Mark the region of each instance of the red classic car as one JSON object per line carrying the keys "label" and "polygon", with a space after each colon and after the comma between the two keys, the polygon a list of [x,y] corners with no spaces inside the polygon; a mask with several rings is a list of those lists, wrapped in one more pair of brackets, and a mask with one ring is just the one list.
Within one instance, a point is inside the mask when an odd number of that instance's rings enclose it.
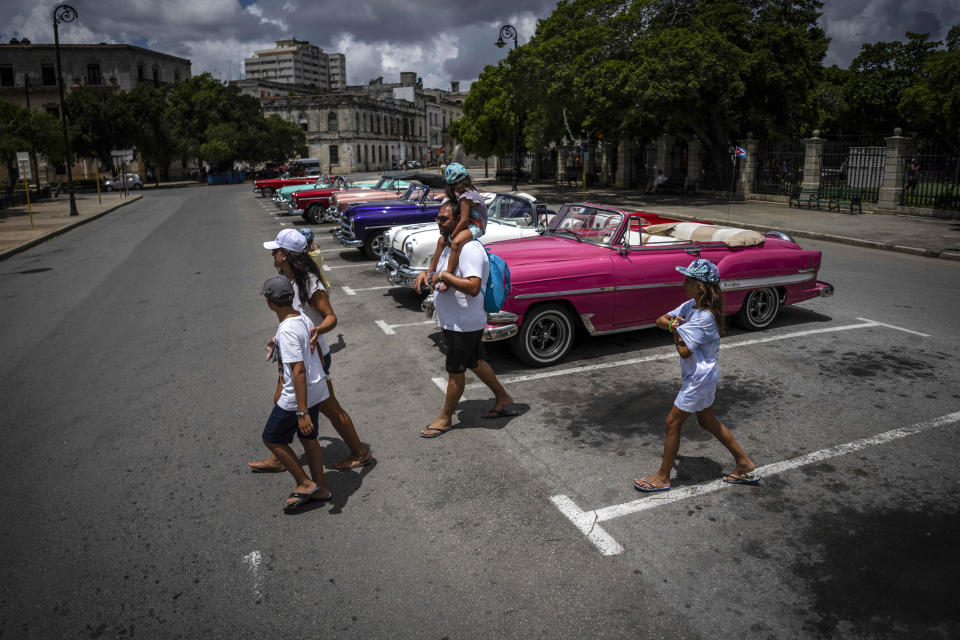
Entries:
{"label": "red classic car", "polygon": [[255,180],[253,189],[254,193],[267,197],[271,197],[276,191],[285,186],[294,185],[307,184],[315,182],[319,179],[324,178],[331,180],[338,176],[328,176],[324,174],[285,178],[275,178]]}
{"label": "red classic car", "polygon": [[[488,248],[504,259],[510,267],[512,287],[501,312],[489,315],[484,341],[510,339],[515,354],[528,365],[545,366],[558,362],[569,350],[578,326],[593,336],[652,327],[659,316],[684,302],[683,277],[674,267],[685,266],[698,257],[709,259],[719,267],[725,312],[733,315],[739,325],[752,331],[770,326],[782,305],[834,294],[832,285],[816,280],[822,257],[819,251],[803,250],[787,235],[777,231],[764,233],[696,223],[672,222],[650,225],[642,213],[629,213],[600,205],[579,203],[563,205],[542,235],[488,244]],[[433,301],[428,297],[423,306],[429,311]]]}

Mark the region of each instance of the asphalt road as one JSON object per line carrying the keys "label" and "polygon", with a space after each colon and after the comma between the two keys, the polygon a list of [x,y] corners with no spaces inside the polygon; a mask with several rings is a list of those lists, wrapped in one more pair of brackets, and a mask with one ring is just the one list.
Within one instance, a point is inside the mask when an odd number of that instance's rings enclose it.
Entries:
{"label": "asphalt road", "polygon": [[[657,468],[662,444],[662,424],[678,387],[678,364],[666,336],[655,330],[580,340],[564,362],[545,370],[528,370],[502,344],[492,347],[489,359],[524,412],[511,420],[479,420],[491,401],[484,389],[468,388],[455,430],[435,440],[422,440],[416,432],[436,415],[443,397],[432,378],[444,375],[437,335],[407,291],[391,288],[357,250],[341,250],[319,226],[340,323],[331,336],[336,392],[377,461],[361,471],[327,473],[334,501],[291,517],[280,512],[292,482],[286,474],[250,474],[245,462],[265,455],[258,437],[270,408],[275,374],[262,355],[276,322],[257,292],[273,265],[261,243],[300,219],[277,217],[273,205],[243,185],[163,191],[0,263],[0,382],[3,400],[0,527],[0,638],[134,638],[385,637],[410,638],[809,638],[957,637],[960,633],[958,488],[960,377],[957,365],[960,264],[815,241],[802,243],[825,254],[820,278],[835,285],[838,295],[785,308],[774,326],[758,334],[732,329],[723,341],[717,412],[756,462],[772,466],[759,487],[715,486],[730,463],[723,448],[690,421],[685,428],[672,492],[640,497],[630,481]],[[320,424],[327,465],[347,452],[330,425]]]}

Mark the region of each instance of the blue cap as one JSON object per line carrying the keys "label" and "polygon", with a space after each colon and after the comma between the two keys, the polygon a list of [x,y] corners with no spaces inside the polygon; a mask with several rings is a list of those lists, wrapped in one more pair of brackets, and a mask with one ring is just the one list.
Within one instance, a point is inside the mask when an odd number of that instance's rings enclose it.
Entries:
{"label": "blue cap", "polygon": [[307,250],[309,250],[314,240],[314,233],[310,228],[306,227],[302,227],[297,230],[306,238],[307,244]]}
{"label": "blue cap", "polygon": [[679,266],[675,267],[677,271],[689,277],[708,283],[715,284],[719,282],[720,276],[718,267],[711,261],[704,259],[696,259],[686,268]]}
{"label": "blue cap", "polygon": [[449,184],[456,184],[469,176],[468,172],[462,164],[458,163],[452,163],[446,166],[444,173],[444,179]]}

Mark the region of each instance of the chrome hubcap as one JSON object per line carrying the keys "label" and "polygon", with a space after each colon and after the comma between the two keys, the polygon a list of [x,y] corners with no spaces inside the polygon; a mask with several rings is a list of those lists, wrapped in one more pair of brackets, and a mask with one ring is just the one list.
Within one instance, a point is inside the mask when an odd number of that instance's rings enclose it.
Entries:
{"label": "chrome hubcap", "polygon": [[769,289],[762,290],[753,292],[748,306],[748,311],[750,318],[754,323],[762,325],[769,321],[776,308],[776,302],[773,296],[776,295]]}
{"label": "chrome hubcap", "polygon": [[547,316],[539,319],[531,329],[530,338],[530,348],[538,357],[545,358],[555,354],[563,345],[566,332],[566,326],[559,318]]}

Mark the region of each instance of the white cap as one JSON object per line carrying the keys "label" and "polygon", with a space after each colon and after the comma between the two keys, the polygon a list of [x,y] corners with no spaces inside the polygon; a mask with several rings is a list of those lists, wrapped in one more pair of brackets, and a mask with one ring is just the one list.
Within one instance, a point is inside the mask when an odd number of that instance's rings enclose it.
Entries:
{"label": "white cap", "polygon": [[269,241],[263,243],[264,248],[271,250],[278,249],[284,249],[291,252],[300,253],[306,251],[307,247],[307,242],[305,237],[298,231],[294,229],[283,229],[278,234],[275,241]]}

